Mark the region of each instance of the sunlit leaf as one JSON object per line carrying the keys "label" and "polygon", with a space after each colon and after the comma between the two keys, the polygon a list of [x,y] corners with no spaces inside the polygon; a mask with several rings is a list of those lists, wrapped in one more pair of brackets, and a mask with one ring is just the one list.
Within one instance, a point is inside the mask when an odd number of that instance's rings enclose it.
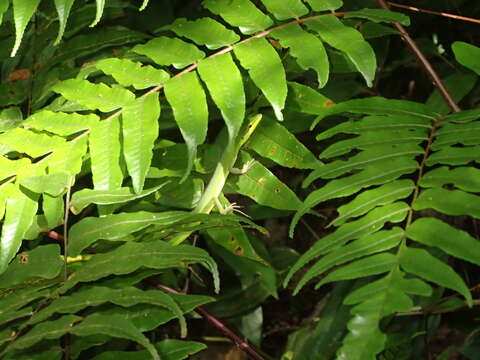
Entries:
{"label": "sunlit leaf", "polygon": [[131,50],[139,54],[146,55],[159,65],[172,65],[176,68],[180,69],[192,63],[200,60],[204,58],[205,54],[192,44],[183,41],[177,38],[157,37],[144,44],[137,45]]}
{"label": "sunlit leaf", "polygon": [[120,136],[120,122],[118,117],[102,120],[90,133],[89,142],[89,146],[91,157],[91,163],[93,183],[96,190],[114,190],[121,186],[123,179],[123,175],[120,164],[121,151]]}
{"label": "sunlit leaf", "polygon": [[190,173],[195,159],[198,145],[205,141],[208,124],[208,108],[205,93],[196,74],[191,72],[168,81],[164,87],[166,98],[172,107],[175,118],[188,148],[188,164],[182,179],[183,182]]}
{"label": "sunlit leaf", "polygon": [[55,5],[57,12],[59,20],[59,29],[57,37],[54,43],[55,46],[59,43],[63,36],[71,8],[75,0],[55,0]]}
{"label": "sunlit leaf", "polygon": [[74,101],[93,110],[98,109],[103,112],[109,112],[131,103],[132,103],[135,98],[133,93],[125,89],[117,88],[112,88],[102,83],[96,84],[90,82],[86,80],[74,79],[69,79],[58,83],[52,87],[52,91],[57,92],[67,99]]}
{"label": "sunlit leaf", "polygon": [[177,18],[172,24],[167,26],[168,29],[174,32],[179,36],[185,37],[192,40],[199,45],[204,45],[210,49],[217,49],[224,46],[230,45],[240,40],[239,36],[231,30],[227,29],[225,26],[210,18],[201,18],[193,21],[189,21],[184,18]]}
{"label": "sunlit leaf", "polygon": [[15,38],[15,43],[11,53],[11,57],[15,56],[20,46],[23,36],[25,30],[29,22],[36,10],[41,0],[13,0],[13,13],[16,33]]}
{"label": "sunlit leaf", "polygon": [[312,69],[316,71],[320,89],[327,83],[329,75],[329,62],[326,51],[322,42],[318,37],[304,30],[298,25],[293,25],[276,30],[271,34],[278,39],[283,47],[290,48],[290,53],[297,59],[297,63],[305,70]]}
{"label": "sunlit leaf", "polygon": [[205,82],[212,98],[221,112],[228,129],[230,141],[234,141],[245,117],[245,97],[242,78],[241,74],[231,57],[232,56],[228,53],[206,59],[199,62],[198,71],[202,80]]}
{"label": "sunlit leaf", "polygon": [[233,26],[238,27],[243,34],[251,34],[265,29],[271,26],[273,22],[267,15],[263,13],[249,0],[205,0],[202,5],[209,10],[214,13],[221,16],[224,20]]}
{"label": "sunlit leaf", "polygon": [[154,143],[158,136],[158,119],[160,115],[160,105],[157,93],[155,93],[145,97],[137,99],[133,104],[125,107],[122,116],[123,144],[123,152],[128,172],[132,178],[133,186],[137,194],[142,191],[147,173],[150,167],[153,155],[153,151]]}
{"label": "sunlit leaf", "polygon": [[32,223],[38,208],[37,198],[28,196],[17,188],[12,188],[6,201],[5,220],[4,218],[0,240],[0,274],[4,273],[9,263],[16,254],[20,247],[25,234]]}
{"label": "sunlit leaf", "polygon": [[282,1],[270,0],[261,0],[265,6],[277,19],[282,20],[293,18],[298,18],[308,13],[308,8],[303,4],[301,0],[286,0]]}
{"label": "sunlit leaf", "polygon": [[284,107],[287,94],[287,88],[285,71],[276,50],[264,38],[256,38],[238,45],[234,46],[234,52],[243,67],[248,70],[250,76],[257,87],[261,89],[263,93],[272,106],[278,120],[283,120],[282,110]]}
{"label": "sunlit leaf", "polygon": [[110,58],[100,60],[94,66],[106,74],[110,75],[119,83],[124,86],[132,86],[136,89],[143,89],[163,84],[170,78],[169,74],[166,71],[147,65],[142,66],[141,63],[134,62],[128,59]]}

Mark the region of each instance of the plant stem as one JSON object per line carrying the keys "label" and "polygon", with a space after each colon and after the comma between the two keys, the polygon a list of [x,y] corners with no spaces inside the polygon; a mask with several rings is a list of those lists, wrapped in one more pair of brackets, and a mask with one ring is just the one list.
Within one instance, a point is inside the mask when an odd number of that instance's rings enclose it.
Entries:
{"label": "plant stem", "polygon": [[[202,307],[198,306],[194,311],[200,315],[212,325],[225,334],[225,336],[229,338],[245,353],[251,358],[255,360],[265,360],[263,356],[258,353],[248,342],[243,339],[230,329],[222,322],[217,318],[212,315]],[[178,291],[167,286],[150,281],[150,283],[159,289],[167,293],[176,294],[183,294]]]}
{"label": "plant stem", "polygon": [[[460,107],[457,104],[450,93],[445,87],[442,81],[434,69],[429,61],[424,55],[402,25],[398,23],[394,23],[393,26],[400,32],[403,39],[412,52],[418,59],[435,86],[436,86],[439,91],[441,95],[452,111],[457,112],[461,111]],[[385,10],[389,10],[389,7],[384,0],[377,0],[378,5]]]}
{"label": "plant stem", "polygon": [[448,13],[442,12],[438,12],[430,10],[415,7],[406,5],[404,5],[392,2],[387,2],[388,5],[394,7],[405,9],[411,11],[429,14],[434,15],[451,18],[464,21],[476,23],[480,24],[480,19],[477,19]]}

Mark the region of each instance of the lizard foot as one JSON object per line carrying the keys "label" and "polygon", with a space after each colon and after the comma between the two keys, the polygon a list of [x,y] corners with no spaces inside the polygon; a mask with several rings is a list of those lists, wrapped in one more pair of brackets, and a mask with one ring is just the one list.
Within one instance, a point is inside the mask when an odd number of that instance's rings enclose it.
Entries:
{"label": "lizard foot", "polygon": [[254,165],[255,161],[254,159],[250,159],[243,165],[241,169],[236,168],[232,167],[229,171],[233,174],[239,175],[244,174],[250,170],[253,165]]}

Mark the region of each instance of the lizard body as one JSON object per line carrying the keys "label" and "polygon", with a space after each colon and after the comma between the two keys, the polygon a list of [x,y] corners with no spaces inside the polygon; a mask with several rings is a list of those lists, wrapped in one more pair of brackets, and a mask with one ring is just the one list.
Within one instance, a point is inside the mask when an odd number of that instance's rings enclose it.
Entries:
{"label": "lizard body", "polygon": [[[240,170],[234,168],[235,163],[239,152],[242,147],[248,140],[258,125],[262,117],[261,113],[251,117],[246,125],[242,129],[239,134],[235,139],[229,141],[219,161],[216,166],[211,178],[205,190],[193,211],[195,213],[209,214],[218,202],[218,198],[222,191],[226,181],[230,173],[244,173],[251,167],[252,162],[245,164],[244,168]],[[176,235],[171,238],[169,242],[174,245],[178,245],[188,238],[191,232],[184,232]]]}

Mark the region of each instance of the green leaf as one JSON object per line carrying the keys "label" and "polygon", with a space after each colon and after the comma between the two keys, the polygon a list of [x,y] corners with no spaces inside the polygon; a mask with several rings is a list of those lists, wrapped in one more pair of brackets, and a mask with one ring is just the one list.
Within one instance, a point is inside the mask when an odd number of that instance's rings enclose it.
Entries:
{"label": "green leaf", "polygon": [[472,122],[474,123],[458,124],[446,124],[438,130],[437,136],[431,148],[433,150],[443,149],[449,146],[453,146],[458,144],[465,145],[480,145],[480,136],[477,134],[480,129],[480,122]]}
{"label": "green leaf", "polygon": [[126,87],[132,86],[136,89],[143,89],[163,84],[169,80],[170,76],[166,71],[147,65],[142,66],[142,63],[134,62],[128,59],[110,58],[99,60],[94,66],[106,74],[111,75],[117,82]]}
{"label": "green leaf", "polygon": [[[379,327],[382,317],[397,312],[403,312],[408,311],[413,307],[413,303],[409,296],[404,293],[397,285],[405,281],[404,274],[395,269],[385,277],[374,283],[381,284],[382,290],[368,293],[368,299],[354,307],[351,311],[354,315],[347,325],[349,332],[343,341],[342,347],[336,352],[339,359],[359,360],[368,359],[375,359],[377,354],[381,352],[385,347],[385,343],[387,339],[386,335],[380,331]],[[357,290],[366,290],[373,282]]]}
{"label": "green leaf", "polygon": [[139,9],[139,11],[142,11],[147,7],[149,0],[143,0],[143,2]]}
{"label": "green leaf", "polygon": [[232,253],[236,255],[248,258],[257,261],[264,261],[258,255],[250,242],[246,233],[239,223],[238,227],[225,229],[220,228],[210,229],[206,231],[208,235],[214,242],[223,247]]}
{"label": "green leaf", "polygon": [[230,142],[233,142],[239,131],[245,116],[245,95],[241,73],[235,64],[230,54],[227,53],[199,61],[198,71],[202,80],[206,83],[210,95],[218,108],[220,109],[228,130]]}
{"label": "green leaf", "polygon": [[[228,177],[226,185],[226,191],[232,191],[249,197],[256,201],[258,204],[268,206],[276,209],[289,210],[294,210],[298,209],[301,203],[295,193],[282,182],[272,173],[265,167],[258,162],[255,162],[248,172],[241,175],[233,176]],[[244,165],[251,157],[245,152],[241,152],[240,158]]]}
{"label": "green leaf", "polygon": [[182,183],[187,177],[191,171],[197,151],[197,146],[205,141],[208,124],[208,108],[205,93],[196,74],[191,72],[173,79],[166,83],[164,89],[166,98],[172,107],[175,118],[188,148],[188,164],[182,179]]}
{"label": "green leaf", "polygon": [[36,280],[40,278],[47,279],[51,279],[59,275],[64,263],[60,256],[60,247],[55,244],[50,244],[51,245],[38,246],[32,250],[20,253],[15,258],[4,273],[0,277],[0,288],[8,288],[18,284],[24,283],[28,280]]}
{"label": "green leaf", "polygon": [[331,181],[321,188],[310,193],[294,217],[290,227],[290,236],[292,236],[294,229],[300,218],[313,207],[329,199],[348,196],[357,192],[362,188],[374,185],[382,184],[393,181],[403,174],[407,174],[413,172],[419,167],[417,161],[406,159],[408,158],[401,158],[395,159],[366,167],[363,171],[350,176],[337,179]]}
{"label": "green leaf", "polygon": [[94,114],[81,115],[76,113],[70,113],[54,112],[46,110],[42,110],[33,114],[22,123],[22,126],[26,128],[32,128],[38,130],[45,130],[52,133],[63,136],[67,136],[86,130],[93,128],[99,122],[99,117]]}
{"label": "green leaf", "polygon": [[0,0],[0,26],[2,23],[4,13],[8,10],[10,4],[10,0]]}
{"label": "green leaf", "polygon": [[11,53],[11,57],[15,56],[20,46],[23,35],[26,28],[29,22],[36,10],[41,0],[12,0],[13,6],[13,13],[16,33],[15,38],[15,43]]}
{"label": "green leaf", "polygon": [[92,129],[89,139],[89,145],[91,157],[91,165],[94,188],[97,190],[115,190],[121,186],[123,179],[123,175],[120,164],[121,151],[120,146],[120,122],[118,117],[102,120],[96,127]]}
{"label": "green leaf", "polygon": [[307,176],[303,182],[302,187],[308,187],[314,181],[320,178],[325,179],[333,179],[350,173],[355,170],[362,170],[371,166],[382,166],[382,164],[389,160],[397,162],[402,161],[401,159],[412,158],[424,152],[423,148],[415,142],[409,142],[397,144],[391,141],[391,143],[369,146],[364,150],[346,160],[335,160],[321,166],[316,169]]}
{"label": "green leaf", "polygon": [[404,179],[406,180],[399,180],[388,183],[371,190],[367,190],[356,196],[356,198],[348,203],[337,208],[338,217],[329,224],[329,226],[333,225],[338,226],[344,223],[351,218],[355,218],[368,212],[379,205],[385,205],[408,196],[414,191],[415,185],[412,180]]}
{"label": "green leaf", "polygon": [[340,268],[330,273],[324,278],[316,284],[315,289],[319,288],[324,284],[335,281],[346,280],[380,274],[391,270],[393,266],[397,263],[397,259],[395,255],[388,253],[382,253],[363,258]]}
{"label": "green leaf", "polygon": [[[397,223],[405,219],[409,209],[408,205],[402,202],[398,202],[377,208],[358,220],[352,221],[340,227],[334,232],[322,238],[321,241],[317,241],[308,251],[304,253],[296,263],[291,267],[289,272],[284,281],[285,286],[293,275],[311,260],[321,255],[329,252],[351,240],[357,239],[374,233],[381,229],[387,222]],[[311,278],[304,278],[297,287],[300,288]]]}
{"label": "green leaf", "polygon": [[34,133],[34,132],[20,128],[16,128],[0,135],[0,145],[6,146],[19,152],[20,153],[24,153],[34,158],[36,158],[46,154],[60,147],[65,143],[65,139],[60,137],[51,135]]}
{"label": "green leaf", "polygon": [[348,12],[344,17],[345,19],[352,18],[360,18],[367,19],[376,23],[384,22],[391,23],[399,23],[406,26],[410,26],[410,21],[409,17],[401,13],[380,9],[370,9],[367,8],[356,11]]}
{"label": "green leaf", "polygon": [[90,27],[94,27],[100,20],[103,14],[103,12],[105,5],[105,0],[96,0],[96,13],[94,21],[90,24]]}
{"label": "green leaf", "polygon": [[69,60],[72,60],[92,54],[98,54],[100,50],[110,47],[116,47],[124,46],[130,43],[135,43],[144,40],[147,36],[146,34],[126,28],[122,26],[105,26],[98,30],[88,32],[88,34],[75,36],[68,40],[58,48],[58,51],[54,57],[50,60],[48,62],[50,66]]}
{"label": "green leaf", "polygon": [[456,291],[465,297],[469,306],[472,306],[472,298],[468,288],[462,279],[450,266],[439,260],[424,249],[412,248],[404,248],[401,253],[400,262],[401,267],[406,271],[427,280]]}
{"label": "green leaf", "polygon": [[153,151],[154,143],[158,136],[159,127],[158,122],[160,115],[160,105],[157,92],[138,99],[133,103],[125,107],[122,116],[123,144],[123,152],[128,172],[132,179],[133,187],[137,194],[142,191],[147,173],[150,167],[153,155]]}
{"label": "green leaf", "polygon": [[[469,73],[455,73],[443,79],[442,79],[446,88],[451,95],[454,101],[458,103],[467,95],[468,95],[475,85],[478,78],[475,74]],[[428,99],[426,104],[438,112],[442,114],[447,114],[451,112],[451,110],[448,105],[443,98],[437,88],[434,91]],[[448,123],[446,120],[443,124]]]}
{"label": "green leaf", "polygon": [[469,235],[466,231],[459,230],[436,218],[419,218],[408,227],[407,234],[409,238],[429,246],[435,246],[443,250],[448,254],[475,264],[480,266],[480,248],[478,240]]}
{"label": "green leaf", "polygon": [[189,213],[178,211],[174,211],[159,213],[142,212],[112,214],[101,217],[86,217],[77,222],[70,228],[69,235],[69,256],[75,256],[80,255],[81,251],[98,239],[110,240],[114,241],[122,238],[129,234],[140,230],[154,223],[168,225],[173,223],[177,220],[189,215]]}
{"label": "green leaf", "polygon": [[285,167],[303,169],[314,169],[323,165],[296,137],[283,126],[268,117],[264,117],[247,143],[248,147],[264,157],[272,160]]}
{"label": "green leaf", "polygon": [[[166,339],[154,344],[154,345],[158,351],[162,360],[181,360],[189,358],[192,355],[202,350],[206,349],[206,345],[198,342],[177,340],[178,339]],[[147,358],[148,354],[146,350],[132,352],[112,351],[103,352],[99,355],[91,359],[94,360],[115,360],[120,359],[139,360],[143,360]]]}
{"label": "green leaf", "polygon": [[32,198],[26,195],[17,188],[12,188],[6,201],[5,220],[4,218],[0,240],[0,274],[4,273],[9,263],[13,258],[19,249],[25,234],[32,223],[38,208],[37,198]]}
{"label": "green leaf", "polygon": [[71,313],[75,313],[89,306],[98,306],[108,302],[125,307],[129,307],[141,303],[147,303],[151,305],[164,307],[174,313],[176,317],[180,319],[182,336],[186,336],[186,324],[182,309],[177,304],[170,296],[163,292],[158,290],[148,290],[144,291],[133,287],[124,287],[120,289],[114,289],[106,287],[96,286],[92,286],[76,292],[68,296],[63,296],[55,300],[48,306],[33,315],[28,322],[29,325],[44,321],[56,313],[66,314]]}
{"label": "green leaf", "polygon": [[435,152],[427,158],[426,165],[431,166],[436,164],[451,165],[463,165],[468,163],[474,161],[478,163],[480,158],[480,147],[447,147]]}
{"label": "green leaf", "polygon": [[318,11],[324,11],[328,10],[332,11],[337,9],[343,6],[343,1],[341,0],[307,0],[307,1],[313,9],[313,10]]}
{"label": "green leaf", "polygon": [[82,320],[81,317],[73,315],[66,315],[56,320],[43,322],[44,323],[39,324],[22,336],[16,339],[9,347],[9,349],[25,349],[35,344],[44,339],[57,339],[67,333],[71,332],[74,324]]}
{"label": "green leaf", "polygon": [[449,167],[443,166],[429,171],[423,175],[420,181],[420,185],[423,187],[441,187],[445,185],[453,184],[456,187],[462,190],[472,192],[480,192],[480,170],[472,167],[458,167],[450,169]]}
{"label": "green leaf", "polygon": [[57,11],[59,22],[59,29],[57,37],[54,43],[54,45],[58,45],[63,36],[71,8],[75,0],[55,0],[55,6]]}
{"label": "green leaf", "polygon": [[134,341],[146,348],[154,360],[160,360],[157,350],[154,347],[144,335],[129,321],[119,316],[106,315],[98,313],[96,313],[87,317],[79,324],[71,329],[70,333],[80,336],[85,336],[101,334],[108,335],[108,336],[122,338]]}
{"label": "green leaf", "polygon": [[332,101],[326,97],[315,90],[307,86],[298,83],[292,82],[288,82],[289,92],[288,91],[287,103],[289,107],[293,110],[301,112],[308,114],[321,114],[325,111],[325,107],[332,106]]}
{"label": "green leaf", "polygon": [[480,48],[465,42],[457,41],[452,44],[452,49],[454,53],[456,59],[459,63],[473,71],[479,75],[480,75],[480,66],[476,60],[480,55]]}
{"label": "green leaf", "polygon": [[130,188],[120,188],[116,190],[101,190],[83,189],[76,192],[72,196],[70,203],[72,213],[77,215],[90,204],[105,205],[125,203],[144,197],[155,192],[169,183],[169,181],[165,181],[162,183],[154,187],[146,189],[137,194]]}
{"label": "green leaf", "polygon": [[334,267],[355,259],[376,253],[388,250],[398,245],[405,235],[403,230],[395,226],[392,230],[375,232],[377,233],[367,235],[344,246],[337,248],[323,257],[312,266],[306,273],[298,284],[297,289],[303,287],[308,281]]}
{"label": "green leaf", "polygon": [[213,13],[221,16],[226,22],[235,27],[238,27],[243,34],[252,34],[265,29],[273,25],[273,21],[268,16],[263,13],[249,0],[204,0],[202,5]]}
{"label": "green leaf", "polygon": [[[393,131],[402,131],[412,133],[412,135],[421,134],[427,136],[432,126],[430,120],[422,118],[404,115],[402,116],[396,115],[398,116],[365,116],[359,121],[354,121],[352,120],[343,122],[317,135],[316,140],[324,140],[340,133],[351,134],[366,135],[375,133],[378,131],[392,132]],[[397,139],[397,136],[391,136],[387,139]]]}
{"label": "green leaf", "polygon": [[204,58],[205,54],[194,45],[183,41],[177,38],[159,37],[151,40],[144,44],[137,45],[131,50],[134,52],[143,55],[145,55],[152,59],[157,65],[173,65],[175,68],[180,69],[185,67]]}
{"label": "green leaf", "polygon": [[47,225],[48,229],[52,229],[62,224],[65,210],[64,201],[62,196],[54,197],[47,194],[42,194],[43,201],[42,203],[42,207]]}
{"label": "green leaf", "polygon": [[480,117],[480,109],[469,109],[471,110],[467,110],[450,114],[445,117],[444,120],[448,123],[463,123],[468,122],[479,119]]}
{"label": "green leaf", "polygon": [[23,119],[23,115],[21,111],[18,107],[9,107],[11,108],[7,108],[0,111],[0,132],[4,132],[15,128],[21,123]]}
{"label": "green leaf", "polygon": [[66,172],[73,176],[79,173],[81,169],[83,157],[87,150],[87,137],[79,137],[71,141],[65,143],[61,146],[57,148],[49,158],[48,161],[49,172]]}
{"label": "green leaf", "polygon": [[215,291],[218,292],[219,288],[219,277],[216,263],[204,250],[188,245],[173,246],[163,241],[157,241],[146,243],[128,242],[121,246],[105,254],[98,254],[94,256],[69,276],[60,289],[61,294],[66,292],[78,283],[83,282],[90,282],[113,274],[118,275],[128,274],[142,267],[156,269],[163,269],[177,267],[183,268],[193,263],[199,263],[213,274]]}
{"label": "green leaf", "polygon": [[305,70],[312,69],[316,71],[319,85],[320,88],[326,85],[329,75],[329,62],[325,48],[321,40],[313,34],[303,30],[299,25],[293,25],[281,28],[272,32],[272,36],[278,39],[280,43],[283,47],[290,48],[290,54],[297,59],[297,63]]}
{"label": "green leaf", "polygon": [[60,94],[67,99],[76,102],[93,110],[97,109],[103,112],[109,112],[120,108],[133,102],[135,98],[134,94],[125,89],[119,88],[112,88],[102,83],[96,84],[90,82],[86,80],[74,79],[69,79],[58,83],[51,88],[51,90]]}
{"label": "green leaf", "polygon": [[67,188],[70,184],[71,180],[69,173],[61,172],[63,173],[54,173],[46,175],[32,176],[24,178],[20,181],[20,185],[36,193],[45,193],[52,196],[58,196],[62,194]]}
{"label": "green leaf", "polygon": [[416,199],[413,205],[413,210],[419,210],[431,208],[449,215],[468,215],[476,218],[480,218],[480,197],[460,190],[449,190],[441,188],[431,188],[421,192],[420,196]]}
{"label": "green leaf", "polygon": [[348,112],[348,113],[374,115],[401,116],[413,116],[428,119],[435,121],[437,114],[424,104],[401,100],[395,100],[378,97],[367,97],[369,98],[351,100],[339,103],[329,107],[324,108],[324,110],[312,125],[312,129],[318,122],[327,116]]}
{"label": "green leaf", "polygon": [[31,161],[27,158],[22,158],[15,160],[10,160],[3,156],[0,156],[0,180],[3,180],[7,178],[15,175],[23,169],[27,169],[31,167]]}
{"label": "green leaf", "polygon": [[[141,332],[153,330],[173,319],[177,318],[171,311],[161,307],[155,307],[148,304],[139,304],[128,308],[110,307],[110,309],[101,312],[105,314],[119,315],[126,319],[131,321]],[[196,295],[181,295],[169,294],[180,307],[184,313],[190,312],[197,307],[212,302],[216,300],[212,297]]]}
{"label": "green leaf", "polygon": [[178,35],[192,40],[199,45],[204,45],[209,49],[217,49],[234,43],[240,40],[239,36],[231,30],[227,29],[225,26],[210,18],[202,18],[190,21],[184,18],[177,18],[172,24],[164,27],[174,32]]}
{"label": "green leaf", "polygon": [[303,4],[301,0],[286,0],[282,1],[272,0],[261,0],[269,12],[273,13],[275,17],[279,20],[283,20],[293,18],[298,18],[308,13],[308,8]]}
{"label": "green leaf", "polygon": [[346,54],[363,76],[368,86],[371,88],[377,67],[375,53],[369,44],[358,31],[353,28],[346,26],[336,17],[332,15],[327,15],[312,19],[306,23],[307,27],[314,31],[318,32],[323,40],[333,47],[338,49]]}
{"label": "green leaf", "polygon": [[247,70],[254,83],[263,93],[272,106],[278,120],[283,120],[282,110],[284,107],[287,94],[287,88],[285,71],[280,58],[274,48],[270,45],[266,39],[260,38],[255,38],[234,47],[234,51],[235,55],[239,60],[243,68]]}

